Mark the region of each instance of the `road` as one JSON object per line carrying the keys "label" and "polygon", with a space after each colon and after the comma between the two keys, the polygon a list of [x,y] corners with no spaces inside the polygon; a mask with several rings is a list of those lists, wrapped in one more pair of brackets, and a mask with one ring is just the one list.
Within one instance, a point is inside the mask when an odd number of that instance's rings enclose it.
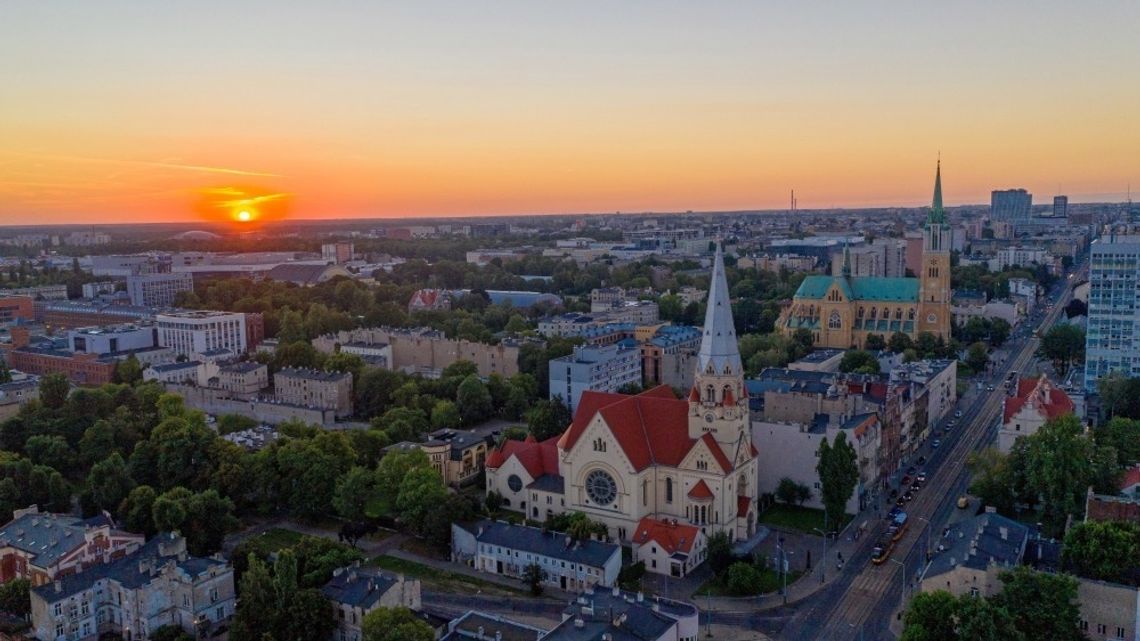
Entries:
{"label": "road", "polygon": [[[877,523],[852,556],[838,579],[811,598],[789,621],[781,632],[781,638],[790,641],[849,641],[893,638],[889,624],[925,563],[925,546],[937,547],[937,535],[955,508],[956,500],[968,488],[969,474],[965,465],[968,455],[993,443],[1005,392],[1001,383],[1010,371],[1025,372],[1033,362],[1038,345],[1037,337],[1028,336],[1016,340],[1007,359],[995,372],[995,391],[979,395],[964,411],[958,427],[942,439],[944,444],[930,457],[926,467],[929,477],[927,484],[906,507],[910,520],[910,531],[896,546],[888,562],[878,567],[870,563],[870,553],[877,536],[885,529],[885,520]],[[1056,322],[1072,294],[1074,278],[1068,282],[1041,324],[1042,332]]]}

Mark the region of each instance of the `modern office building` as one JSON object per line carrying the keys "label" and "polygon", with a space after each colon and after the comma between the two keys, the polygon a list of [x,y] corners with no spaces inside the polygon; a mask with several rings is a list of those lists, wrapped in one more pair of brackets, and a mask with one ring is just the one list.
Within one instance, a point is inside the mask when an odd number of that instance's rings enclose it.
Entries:
{"label": "modern office building", "polygon": [[1068,212],[1068,197],[1064,195],[1054,196],[1053,203],[1053,217],[1062,217],[1067,218]]}
{"label": "modern office building", "polygon": [[177,355],[189,357],[216,349],[225,349],[237,354],[243,353],[247,348],[246,315],[241,313],[216,311],[185,311],[156,315],[159,345],[173,349]]}
{"label": "modern office building", "polygon": [[127,277],[127,291],[132,305],[148,307],[168,307],[174,305],[177,294],[181,292],[193,290],[193,276],[188,273],[149,273],[143,274],[131,275]]}
{"label": "modern office building", "polygon": [[1089,274],[1090,284],[1086,346],[1085,390],[1095,393],[1097,380],[1110,372],[1118,371],[1129,377],[1140,376],[1140,311],[1137,307],[1140,278],[1140,235],[1125,236],[1113,234],[1098,239],[1091,244]]}
{"label": "modern office building", "polygon": [[1011,189],[1007,190],[994,190],[991,194],[991,220],[1014,223],[1019,222],[1028,222],[1032,211],[1032,195],[1024,189]]}
{"label": "modern office building", "polygon": [[550,360],[549,365],[549,394],[551,399],[560,397],[572,411],[577,407],[578,401],[584,391],[615,392],[628,384],[640,385],[642,381],[642,363],[640,351],[636,346],[628,346],[620,345],[593,346],[589,345],[576,347],[573,354]]}

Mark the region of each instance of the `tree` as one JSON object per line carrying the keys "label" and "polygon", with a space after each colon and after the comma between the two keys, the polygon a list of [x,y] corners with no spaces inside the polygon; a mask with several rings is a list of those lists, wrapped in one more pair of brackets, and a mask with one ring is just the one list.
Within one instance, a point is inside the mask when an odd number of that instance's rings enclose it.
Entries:
{"label": "tree", "polygon": [[17,617],[24,618],[30,614],[30,592],[31,584],[28,579],[16,578],[0,585],[0,610]]}
{"label": "tree", "polygon": [[400,483],[400,488],[396,498],[396,506],[401,520],[415,532],[423,534],[426,530],[427,517],[431,511],[437,509],[447,496],[447,491],[442,479],[434,468],[420,468],[410,470]]}
{"label": "tree", "polygon": [[1042,357],[1050,359],[1061,376],[1065,375],[1070,365],[1083,361],[1085,348],[1085,332],[1078,326],[1070,324],[1059,324],[1054,326],[1042,337],[1038,353]]}
{"label": "tree", "polygon": [[955,619],[958,608],[958,600],[946,591],[938,590],[931,592],[920,592],[913,597],[904,617],[904,631],[899,641],[959,641],[955,629]]}
{"label": "tree", "polygon": [[321,536],[303,536],[299,541],[286,549],[296,560],[298,585],[302,588],[319,588],[331,580],[336,569],[348,566],[364,558],[362,553],[349,546]]}
{"label": "tree", "polygon": [[362,641],[432,641],[436,638],[433,628],[427,623],[416,618],[415,614],[409,609],[400,607],[392,608],[379,607],[370,612],[363,618],[362,627]]}
{"label": "tree", "polygon": [[141,533],[149,537],[156,533],[153,514],[153,506],[158,494],[149,486],[143,485],[134,488],[119,506],[118,512],[126,529],[133,532]]}
{"label": "tree", "polygon": [[180,626],[173,624],[167,624],[153,631],[149,637],[153,641],[195,641],[195,637],[183,630]]}
{"label": "tree", "polygon": [[980,499],[983,505],[994,507],[999,512],[1006,515],[1013,515],[1016,497],[1007,457],[995,448],[988,448],[979,452],[970,454],[967,460],[967,468],[971,471],[972,481],[968,491]]}
{"label": "tree", "polygon": [[841,432],[835,438],[834,444],[829,444],[825,438],[821,440],[816,470],[821,484],[821,499],[830,518],[829,522],[830,526],[837,529],[846,513],[846,506],[858,482],[859,474],[856,451],[847,442],[845,433]]}
{"label": "tree", "polygon": [[887,347],[886,339],[880,334],[870,334],[866,336],[864,343],[864,349],[872,351],[878,351],[885,350]]}
{"label": "tree", "polygon": [[116,510],[134,487],[135,483],[128,471],[126,463],[117,452],[92,467],[87,477],[87,487],[93,505],[98,509],[110,511]]}
{"label": "tree", "polygon": [[957,619],[957,634],[962,641],[1025,641],[1025,636],[1017,628],[1013,618],[1008,611],[991,603],[988,599],[964,595],[958,598]]}
{"label": "tree", "polygon": [[492,416],[494,409],[491,396],[486,386],[479,378],[477,374],[469,374],[460,384],[457,391],[456,404],[464,424],[469,425],[479,423]]}
{"label": "tree", "polygon": [[399,493],[402,480],[414,469],[432,469],[430,461],[425,453],[418,448],[410,450],[395,450],[388,453],[381,459],[376,471],[376,492],[383,500],[394,504]]}
{"label": "tree", "polygon": [[48,466],[61,471],[68,471],[72,469],[75,458],[67,442],[62,436],[37,434],[28,438],[25,444],[25,450],[28,457],[34,463]]}
{"label": "tree", "polygon": [[47,375],[40,379],[39,389],[40,399],[45,408],[52,409],[57,409],[61,408],[65,405],[67,398],[70,393],[70,382],[63,374],[55,373]]}
{"label": "tree", "polygon": [[750,563],[742,561],[736,561],[729,566],[725,575],[725,584],[730,593],[736,596],[749,596],[757,594],[761,591],[763,578],[757,569]]}
{"label": "tree", "polygon": [[984,343],[980,342],[974,342],[968,349],[967,353],[966,364],[976,373],[984,372],[989,362],[988,349]]}
{"label": "tree", "polygon": [[993,347],[1000,347],[1007,339],[1012,330],[1010,324],[1003,319],[999,318],[991,319],[989,341]]}
{"label": "tree", "polygon": [[877,374],[880,370],[880,366],[877,360],[871,353],[861,350],[848,350],[843,356],[838,367],[840,371],[846,373],[852,372],[870,374]]}
{"label": "tree", "polygon": [[522,576],[523,581],[528,585],[533,596],[541,596],[543,592],[543,583],[546,578],[546,573],[538,563],[531,563],[525,567]]}
{"label": "tree", "polygon": [[715,575],[719,576],[727,570],[734,560],[732,548],[732,543],[727,534],[723,531],[719,531],[708,537],[707,548],[707,552],[710,568]]}
{"label": "tree", "polygon": [[1038,432],[1028,438],[1028,455],[1026,472],[1029,483],[1041,496],[1043,512],[1042,521],[1047,532],[1057,536],[1063,533],[1069,515],[1079,516],[1083,513],[1087,489],[1092,483],[1092,461],[1094,457],[1093,444],[1084,434],[1080,422],[1075,416],[1067,415],[1046,422]]}
{"label": "tree", "polygon": [[1048,639],[1058,641],[1080,641],[1085,638],[1079,629],[1080,611],[1077,595],[1078,581],[1071,576],[1038,572],[1024,566],[1017,566],[1013,570],[1000,573],[999,578],[1002,584],[1002,591],[990,600],[994,605],[1005,609],[1012,617],[1015,628],[1029,639]]}
{"label": "tree", "polygon": [[133,353],[124,360],[117,363],[113,375],[113,382],[133,385],[143,380],[142,369],[140,362]]}
{"label": "tree", "polygon": [[896,332],[891,335],[888,344],[889,350],[894,353],[901,353],[914,347],[913,342],[909,336],[901,332]]}
{"label": "tree", "polygon": [[779,482],[775,492],[775,495],[778,500],[788,505],[795,503],[799,495],[798,486],[799,484],[789,477],[783,477]]}
{"label": "tree", "polygon": [[223,435],[250,429],[257,427],[258,422],[252,418],[243,415],[235,414],[225,414],[218,417],[216,424],[216,428],[219,435]]}
{"label": "tree", "polygon": [[333,506],[339,515],[351,521],[359,521],[365,518],[367,505],[373,497],[376,489],[376,476],[374,472],[363,467],[355,466],[337,481],[335,493],[333,499]]}
{"label": "tree", "polygon": [[538,401],[526,415],[529,432],[538,440],[542,441],[561,434],[570,424],[573,418],[569,409],[560,397],[552,399]]}
{"label": "tree", "polygon": [[432,409],[430,420],[433,429],[452,429],[460,427],[462,423],[462,417],[455,403],[448,400],[437,400]]}
{"label": "tree", "polygon": [[1094,440],[1098,445],[1112,447],[1117,455],[1117,465],[1121,468],[1131,467],[1140,462],[1140,421],[1131,420],[1118,415],[1106,422],[1102,422],[1092,429]]}
{"label": "tree", "polygon": [[1122,521],[1110,521],[1106,522],[1088,521],[1076,525],[1066,533],[1062,550],[1062,564],[1065,569],[1081,577],[1140,586],[1140,524]]}

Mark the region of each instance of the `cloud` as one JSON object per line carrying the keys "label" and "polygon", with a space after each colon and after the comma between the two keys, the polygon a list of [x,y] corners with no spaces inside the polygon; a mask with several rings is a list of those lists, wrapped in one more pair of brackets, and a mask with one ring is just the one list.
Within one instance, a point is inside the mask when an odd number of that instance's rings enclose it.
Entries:
{"label": "cloud", "polygon": [[184,171],[254,177],[283,177],[279,174],[222,167],[188,164],[168,160],[156,161],[123,159],[73,155],[59,155],[13,152],[0,150],[0,153],[38,159],[68,162],[107,164],[141,167],[149,167]]}

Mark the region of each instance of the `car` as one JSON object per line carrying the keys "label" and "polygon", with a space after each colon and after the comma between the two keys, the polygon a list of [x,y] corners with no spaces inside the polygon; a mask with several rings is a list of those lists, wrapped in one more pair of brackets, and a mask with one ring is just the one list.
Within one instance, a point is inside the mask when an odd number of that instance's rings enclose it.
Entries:
{"label": "car", "polygon": [[988,385],[986,389],[991,392],[994,391],[995,391],[995,387],[992,385]]}
{"label": "car", "polygon": [[964,495],[958,498],[957,503],[957,507],[961,509],[965,509],[969,507],[969,498]]}
{"label": "car", "polygon": [[946,426],[947,428],[952,427],[956,425],[956,421],[955,420],[951,420],[947,422]]}
{"label": "car", "polygon": [[961,410],[957,410],[954,415],[956,419],[957,418],[961,418],[963,416],[963,412]]}
{"label": "car", "polygon": [[927,461],[926,457],[924,456],[920,456],[916,462],[920,465],[924,465]]}
{"label": "car", "polygon": [[954,425],[955,424],[951,423],[945,426],[943,431],[947,434],[951,432],[951,430]]}
{"label": "car", "polygon": [[906,486],[910,484],[912,480],[911,476],[907,475],[905,475],[901,478],[900,482],[900,486]]}
{"label": "car", "polygon": [[911,494],[912,493],[917,493],[921,487],[921,483],[915,482],[911,484],[909,489]]}
{"label": "car", "polygon": [[917,474],[916,480],[925,483],[928,477],[926,471],[922,471]]}
{"label": "car", "polygon": [[892,488],[889,493],[889,498],[894,498],[898,496],[898,490],[894,488]]}
{"label": "car", "polygon": [[934,439],[931,444],[932,448],[936,449],[940,447],[941,443],[940,439]]}
{"label": "car", "polygon": [[906,504],[906,500],[902,497],[899,497],[896,501],[896,506],[900,508],[904,506]]}
{"label": "car", "polygon": [[905,501],[909,501],[913,500],[914,496],[913,492],[907,491],[901,498]]}
{"label": "car", "polygon": [[903,511],[901,507],[897,506],[893,506],[889,511],[887,515],[888,520],[894,520],[895,517]]}

